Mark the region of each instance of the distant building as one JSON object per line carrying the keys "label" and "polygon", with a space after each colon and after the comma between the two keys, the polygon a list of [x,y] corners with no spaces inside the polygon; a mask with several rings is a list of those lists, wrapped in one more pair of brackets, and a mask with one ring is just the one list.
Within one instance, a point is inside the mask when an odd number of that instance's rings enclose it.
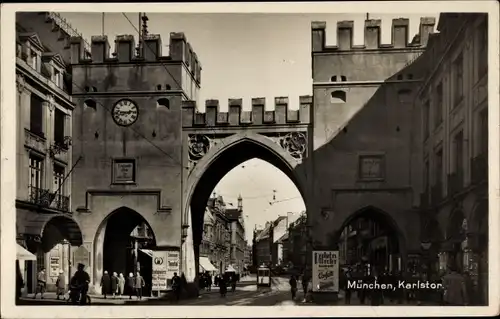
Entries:
{"label": "distant building", "polygon": [[282,247],[282,244],[278,245],[278,240],[287,232],[288,216],[279,216],[277,219],[271,222],[266,222],[265,228],[261,230],[257,231],[258,233],[255,240],[256,244],[256,248],[257,260],[258,265],[265,264],[270,264],[274,266],[279,265],[279,256],[282,256],[282,249],[280,252],[279,247]]}
{"label": "distant building", "polygon": [[246,246],[244,259],[244,263],[245,267],[248,267],[252,265],[253,263],[253,258],[252,254],[253,250],[251,245],[248,245],[246,241]]}
{"label": "distant building", "polygon": [[306,264],[307,242],[307,217],[304,211],[301,215],[295,222],[289,224],[289,233],[288,238],[284,252],[286,251],[287,256],[285,257],[288,261],[288,265],[289,267],[299,271],[302,271]]}
{"label": "distant building", "polygon": [[231,237],[230,261],[233,268],[239,273],[243,271],[245,267],[245,253],[247,245],[245,238],[245,227],[242,212],[243,214],[243,205],[242,198],[243,197],[239,196],[238,201],[238,207],[235,209],[226,209],[225,214],[226,218],[228,219],[230,224]]}
{"label": "distant building", "polygon": [[208,201],[207,207],[204,218],[204,224],[202,242],[200,246],[200,271],[215,271],[222,274],[226,268],[230,264],[231,234],[231,228],[230,223],[225,214],[226,209],[223,198],[220,196],[216,198],[210,198]]}
{"label": "distant building", "polygon": [[288,246],[289,232],[287,231],[284,235],[279,238],[276,243],[277,247],[277,264],[283,266],[287,266],[289,261],[288,256],[289,258],[288,253],[289,251]]}

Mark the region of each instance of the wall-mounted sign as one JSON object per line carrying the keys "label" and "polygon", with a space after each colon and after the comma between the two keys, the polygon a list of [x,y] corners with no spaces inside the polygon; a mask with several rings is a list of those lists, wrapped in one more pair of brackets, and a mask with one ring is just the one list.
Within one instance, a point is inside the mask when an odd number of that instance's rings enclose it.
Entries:
{"label": "wall-mounted sign", "polygon": [[50,276],[53,277],[57,277],[59,274],[59,270],[62,269],[60,262],[60,258],[58,257],[50,257]]}
{"label": "wall-mounted sign", "polygon": [[313,260],[312,269],[312,286],[314,292],[339,292],[339,251],[313,251],[312,262]]}
{"label": "wall-mounted sign", "polygon": [[121,184],[122,183],[135,183],[136,175],[135,168],[136,170],[135,159],[115,159],[113,162],[113,183]]}

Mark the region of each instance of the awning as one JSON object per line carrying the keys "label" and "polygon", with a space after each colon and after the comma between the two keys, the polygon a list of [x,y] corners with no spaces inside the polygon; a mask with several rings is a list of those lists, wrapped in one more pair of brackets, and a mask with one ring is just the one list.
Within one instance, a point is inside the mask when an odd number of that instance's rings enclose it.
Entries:
{"label": "awning", "polygon": [[226,268],[225,272],[236,272],[235,268],[231,265],[228,265]]}
{"label": "awning", "polygon": [[16,257],[17,260],[28,260],[35,261],[37,260],[36,256],[23,247],[21,245],[17,244],[17,248]]}
{"label": "awning", "polygon": [[79,226],[75,220],[69,216],[67,216],[60,214],[35,214],[26,221],[24,234],[26,234],[43,237],[43,233],[46,226],[50,223],[57,227],[62,234],[66,236],[68,241],[70,242],[72,246],[81,246],[83,243],[83,237]]}
{"label": "awning", "polygon": [[139,249],[139,250],[152,258],[153,256],[153,251],[148,249]]}
{"label": "awning", "polygon": [[212,272],[217,270],[210,261],[207,257],[199,257],[199,262],[200,268],[201,268],[205,271]]}

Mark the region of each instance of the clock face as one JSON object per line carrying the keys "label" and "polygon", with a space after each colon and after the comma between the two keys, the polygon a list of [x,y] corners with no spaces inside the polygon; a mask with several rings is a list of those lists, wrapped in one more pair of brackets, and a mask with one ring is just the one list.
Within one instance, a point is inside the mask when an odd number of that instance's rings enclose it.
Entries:
{"label": "clock face", "polygon": [[128,126],[136,122],[138,115],[138,107],[133,101],[129,100],[121,100],[115,104],[112,110],[112,115],[114,120],[118,125],[123,126]]}

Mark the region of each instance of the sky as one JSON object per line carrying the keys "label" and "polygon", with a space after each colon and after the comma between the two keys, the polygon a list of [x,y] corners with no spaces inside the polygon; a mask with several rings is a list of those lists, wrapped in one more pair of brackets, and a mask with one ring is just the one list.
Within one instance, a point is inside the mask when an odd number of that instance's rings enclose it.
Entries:
{"label": "sky", "polygon": [[[181,13],[171,14],[146,12],[149,18],[148,29],[150,34],[160,34],[163,41],[163,55],[168,55],[168,41],[170,32],[184,32],[202,65],[200,100],[200,111],[204,111],[204,99],[219,99],[223,110],[227,110],[227,99],[232,98],[243,98],[243,109],[251,109],[250,101],[252,97],[267,97],[266,109],[272,109],[273,97],[278,96],[289,96],[291,107],[297,109],[299,96],[312,94],[310,42],[310,21],[327,21],[326,38],[327,46],[336,44],[336,22],[343,20],[354,20],[354,44],[364,44],[363,32],[366,13],[344,14],[274,14],[228,13],[221,14],[193,13]],[[216,193],[223,196],[226,201],[236,205],[238,195],[242,194],[246,229],[246,237],[250,244],[254,226],[263,227],[265,223],[289,212],[294,212],[292,220],[298,218],[301,211],[305,210],[305,205],[298,190],[288,177],[269,163],[254,159],[242,164],[228,173],[215,188]],[[134,26],[120,13],[105,13],[103,22],[102,13],[61,13],[63,17],[86,38],[89,43],[92,35],[106,34],[112,47],[115,36],[121,34],[134,34],[137,41],[138,13],[125,13]],[[438,14],[369,14],[369,19],[382,19],[381,43],[391,43],[391,23],[393,18],[405,17],[410,19],[409,40],[418,32],[419,19],[423,16],[433,16],[438,18]]]}

